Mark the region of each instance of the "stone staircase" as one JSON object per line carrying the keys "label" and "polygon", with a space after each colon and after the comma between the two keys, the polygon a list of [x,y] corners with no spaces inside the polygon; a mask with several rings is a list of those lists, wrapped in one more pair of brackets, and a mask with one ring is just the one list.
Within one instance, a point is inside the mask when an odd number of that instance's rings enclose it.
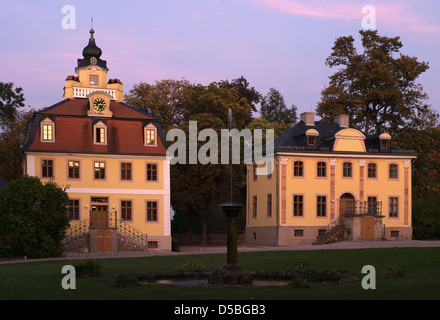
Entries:
{"label": "stone staircase", "polygon": [[318,245],[330,243],[335,241],[339,241],[343,239],[344,233],[344,229],[345,225],[342,223],[337,222],[339,221],[334,221],[327,227],[326,232],[325,232],[319,235],[315,241],[314,240],[313,245]]}

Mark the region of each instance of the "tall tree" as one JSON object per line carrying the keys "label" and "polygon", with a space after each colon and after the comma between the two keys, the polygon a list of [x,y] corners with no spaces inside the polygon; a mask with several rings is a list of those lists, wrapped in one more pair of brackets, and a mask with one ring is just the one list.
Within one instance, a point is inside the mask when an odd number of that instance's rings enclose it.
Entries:
{"label": "tall tree", "polygon": [[360,30],[363,51],[358,53],[354,44],[354,38],[350,36],[337,38],[330,54],[325,63],[331,68],[340,66],[340,69],[330,76],[330,84],[321,92],[322,96],[317,108],[317,114],[325,120],[331,120],[337,115],[343,113],[348,114],[351,119],[351,123],[368,134],[380,133],[386,131],[393,135],[407,127],[416,119],[415,114],[425,114],[427,110],[424,101],[427,97],[421,85],[416,82],[417,78],[429,68],[428,63],[418,61],[417,58],[398,53],[403,46],[398,36],[392,38],[379,35],[377,31]]}
{"label": "tall tree", "polygon": [[22,88],[18,87],[14,89],[14,83],[11,82],[7,83],[0,82],[0,121],[9,120],[9,121],[14,120],[16,112],[18,108],[24,107],[24,101],[25,101]]}
{"label": "tall tree", "polygon": [[297,120],[297,113],[296,115],[297,107],[293,104],[289,110],[282,95],[276,88],[271,88],[267,94],[262,98],[261,105],[261,113],[262,117],[266,119],[270,122],[289,124],[295,123]]}
{"label": "tall tree", "polygon": [[155,84],[150,84],[142,82],[134,85],[134,87],[124,97],[124,102],[133,107],[148,110],[154,116],[161,120],[161,121],[168,129],[176,126],[180,124],[186,112],[183,107],[184,103],[189,99],[190,90],[192,86],[188,80],[184,79],[180,80],[165,79],[160,81],[156,81]]}
{"label": "tall tree", "polygon": [[240,98],[245,98],[248,104],[250,105],[248,122],[250,122],[252,118],[252,113],[257,111],[257,105],[261,102],[262,96],[253,86],[251,87],[248,81],[242,76],[239,78],[231,80],[233,81],[224,80],[220,82],[220,86],[227,88],[231,88],[235,90],[238,94]]}

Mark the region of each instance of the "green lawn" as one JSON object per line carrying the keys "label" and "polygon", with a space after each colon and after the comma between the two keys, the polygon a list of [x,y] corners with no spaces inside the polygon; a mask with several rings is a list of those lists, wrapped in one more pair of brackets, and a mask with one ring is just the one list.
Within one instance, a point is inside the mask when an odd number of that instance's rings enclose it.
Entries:
{"label": "green lawn", "polygon": [[[310,288],[301,289],[289,287],[226,287],[202,286],[186,287],[159,285],[147,285],[129,288],[119,288],[114,286],[113,276],[121,273],[155,271],[177,271],[190,257],[204,264],[207,270],[214,270],[223,266],[226,259],[225,254],[157,256],[133,258],[101,259],[104,275],[100,278],[77,278],[75,290],[64,290],[60,284],[64,276],[61,272],[62,267],[67,264],[74,265],[79,262],[74,260],[58,261],[32,262],[0,265],[0,300],[34,299],[51,300],[77,299],[88,300],[94,299],[115,300],[226,300],[236,299],[241,300],[309,300],[314,299],[349,300],[372,299],[380,300],[397,299],[440,299],[440,248],[398,248],[378,249],[338,250],[253,252],[239,254],[239,263],[249,270],[279,271],[290,270],[296,262],[303,260],[307,261],[311,269],[345,271],[357,277],[357,281],[345,283],[328,283],[320,284],[312,283]],[[376,271],[376,290],[362,290],[361,281],[364,276],[361,272],[363,265],[373,265]],[[406,277],[390,277],[388,274],[390,265],[397,265],[406,271]]]}

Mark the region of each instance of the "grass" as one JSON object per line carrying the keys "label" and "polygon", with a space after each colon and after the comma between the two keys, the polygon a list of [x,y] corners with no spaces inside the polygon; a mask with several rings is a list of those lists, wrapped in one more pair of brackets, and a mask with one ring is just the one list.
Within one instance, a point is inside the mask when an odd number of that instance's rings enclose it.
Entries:
{"label": "grass", "polygon": [[[204,266],[204,270],[214,270],[223,266],[226,259],[224,254],[157,256],[134,258],[102,259],[102,276],[88,278],[76,277],[76,290],[64,290],[60,284],[65,275],[60,272],[64,265],[79,265],[79,260],[32,262],[0,265],[0,300],[72,300],[76,299],[87,300],[233,300],[312,300],[316,299],[333,300],[363,300],[368,299],[381,300],[406,299],[411,300],[440,299],[440,248],[376,248],[378,249],[298,251],[251,252],[239,254],[239,263],[248,270],[281,271],[292,270],[300,264],[306,264],[308,268],[318,270],[336,270],[346,272],[358,278],[357,281],[342,283],[310,283],[306,286],[266,287],[217,287],[205,286],[183,287],[162,285],[116,286],[115,279],[122,274],[156,271],[179,271],[188,260]],[[362,278],[367,275],[361,273],[363,265],[373,265],[376,271],[376,290],[363,290],[361,284]],[[392,275],[389,270],[395,270]]]}

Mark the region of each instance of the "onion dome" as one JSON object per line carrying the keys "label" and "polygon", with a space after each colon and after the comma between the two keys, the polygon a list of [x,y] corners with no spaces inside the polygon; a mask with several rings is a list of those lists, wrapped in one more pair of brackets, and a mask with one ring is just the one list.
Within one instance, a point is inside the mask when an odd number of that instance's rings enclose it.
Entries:
{"label": "onion dome", "polygon": [[101,60],[100,58],[102,54],[102,50],[96,45],[94,35],[95,30],[91,29],[90,30],[90,36],[89,41],[87,46],[83,48],[82,54],[84,58],[80,59],[78,59],[78,67],[86,67],[90,65],[96,65],[100,67],[108,70],[107,67],[106,62],[105,60]]}

